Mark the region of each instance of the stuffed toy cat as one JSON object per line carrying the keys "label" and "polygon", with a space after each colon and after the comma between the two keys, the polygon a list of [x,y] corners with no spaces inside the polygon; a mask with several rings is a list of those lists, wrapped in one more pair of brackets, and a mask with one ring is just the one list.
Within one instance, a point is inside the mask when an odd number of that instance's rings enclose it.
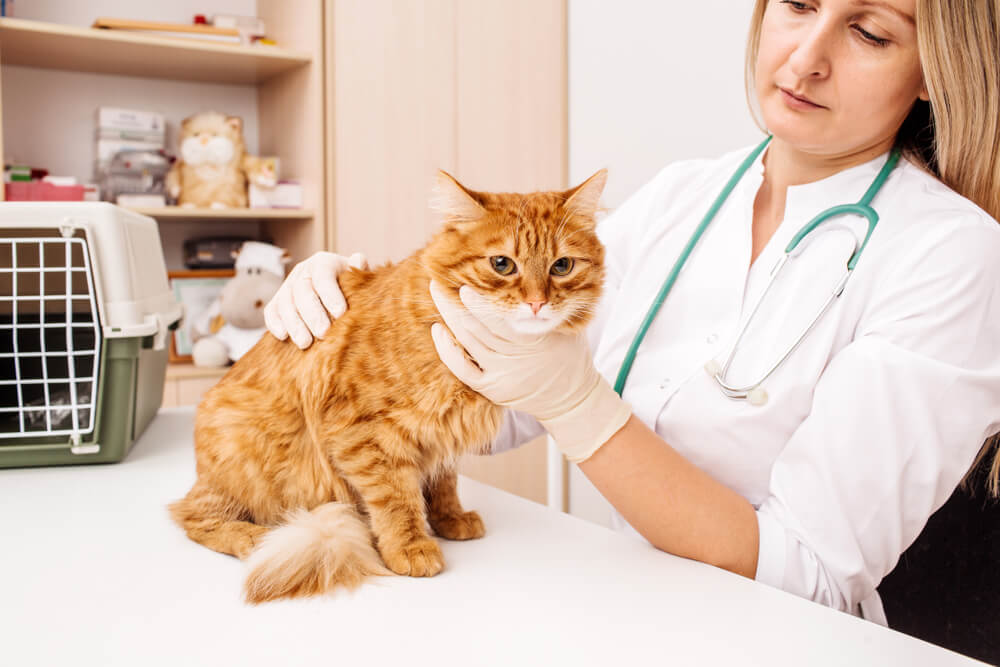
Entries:
{"label": "stuffed toy cat", "polygon": [[273,157],[263,157],[248,155],[244,158],[243,165],[248,183],[267,189],[274,188],[277,184],[277,158]]}
{"label": "stuffed toy cat", "polygon": [[426,528],[446,539],[462,540],[483,537],[485,529],[479,514],[462,508],[456,490],[456,463],[463,453],[482,453],[499,431],[503,410],[460,382],[439,359],[431,335],[431,324],[442,321],[428,293],[432,278],[457,302],[459,286],[468,284],[486,298],[497,315],[507,318],[520,311],[529,295],[542,291],[551,307],[548,329],[577,333],[588,323],[602,290],[605,250],[596,236],[594,216],[607,174],[603,170],[571,190],[525,194],[492,194],[468,190],[442,171],[436,201],[444,225],[425,247],[398,264],[346,271],[337,278],[350,307],[304,352],[267,334],[206,394],[196,413],[194,433],[197,479],[187,496],[171,506],[172,516],[192,539],[212,549],[247,560],[246,600],[254,602],[324,593],[338,586],[355,586],[368,575],[395,573],[420,577],[436,575],[445,566],[441,550]]}
{"label": "stuffed toy cat", "polygon": [[285,275],[284,267],[290,259],[284,249],[265,243],[250,241],[243,244],[235,260],[236,275],[226,283],[219,297],[192,328],[192,334],[197,335],[192,347],[193,364],[202,367],[220,367],[239,359],[259,340],[266,330],[263,312],[264,307],[277,291]]}
{"label": "stuffed toy cat", "polygon": [[181,207],[234,208],[245,208],[247,204],[247,182],[244,170],[245,146],[242,132],[243,126],[241,118],[210,111],[196,114],[184,120],[181,125],[179,141],[180,155],[167,174],[166,185],[168,193]]}

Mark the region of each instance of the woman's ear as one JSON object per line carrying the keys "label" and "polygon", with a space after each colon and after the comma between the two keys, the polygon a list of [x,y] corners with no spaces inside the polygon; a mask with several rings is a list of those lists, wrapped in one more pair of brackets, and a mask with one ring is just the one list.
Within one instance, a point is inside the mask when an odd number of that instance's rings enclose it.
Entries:
{"label": "woman's ear", "polygon": [[925,102],[929,102],[930,98],[929,97],[929,92],[925,81],[922,81],[921,88],[918,94],[918,99],[919,99]]}

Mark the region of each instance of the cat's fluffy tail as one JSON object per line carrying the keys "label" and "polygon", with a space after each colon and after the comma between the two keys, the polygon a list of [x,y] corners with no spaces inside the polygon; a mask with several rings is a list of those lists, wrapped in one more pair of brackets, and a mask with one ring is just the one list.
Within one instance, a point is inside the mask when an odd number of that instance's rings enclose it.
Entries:
{"label": "cat's fluffy tail", "polygon": [[246,561],[249,572],[244,588],[246,601],[253,604],[283,598],[291,598],[322,594],[340,585],[354,589],[366,576],[392,574],[385,567],[373,545],[370,531],[351,506],[332,501],[308,511],[300,509],[290,514],[287,523],[268,532]]}

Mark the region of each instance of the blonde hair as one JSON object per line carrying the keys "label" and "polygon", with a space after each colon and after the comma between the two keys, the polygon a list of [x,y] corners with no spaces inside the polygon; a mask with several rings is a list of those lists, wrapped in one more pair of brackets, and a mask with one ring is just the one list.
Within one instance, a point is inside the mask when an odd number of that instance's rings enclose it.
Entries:
{"label": "blonde hair", "polygon": [[[915,18],[920,62],[930,99],[928,103],[918,99],[897,134],[897,141],[910,161],[927,169],[945,184],[983,209],[1000,221],[1000,0],[916,0]],[[757,124],[763,128],[755,95],[755,67],[759,51],[761,28],[769,0],[756,0],[751,19],[745,66],[747,99]],[[1000,436],[1000,432],[986,440],[973,466],[973,471],[996,449],[987,484],[993,496],[1000,496]]]}

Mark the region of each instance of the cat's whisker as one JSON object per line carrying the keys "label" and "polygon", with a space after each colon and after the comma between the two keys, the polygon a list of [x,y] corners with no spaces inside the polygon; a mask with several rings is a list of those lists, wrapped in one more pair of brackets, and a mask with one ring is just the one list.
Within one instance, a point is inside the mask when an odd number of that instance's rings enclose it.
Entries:
{"label": "cat's whisker", "polygon": [[592,231],[588,229],[579,229],[574,231],[567,235],[560,238],[563,242],[567,242],[575,237],[579,235],[587,235],[592,234]]}
{"label": "cat's whisker", "polygon": [[558,238],[560,235],[564,226],[568,220],[571,214],[571,212],[568,208],[564,213],[559,225],[554,235]]}

